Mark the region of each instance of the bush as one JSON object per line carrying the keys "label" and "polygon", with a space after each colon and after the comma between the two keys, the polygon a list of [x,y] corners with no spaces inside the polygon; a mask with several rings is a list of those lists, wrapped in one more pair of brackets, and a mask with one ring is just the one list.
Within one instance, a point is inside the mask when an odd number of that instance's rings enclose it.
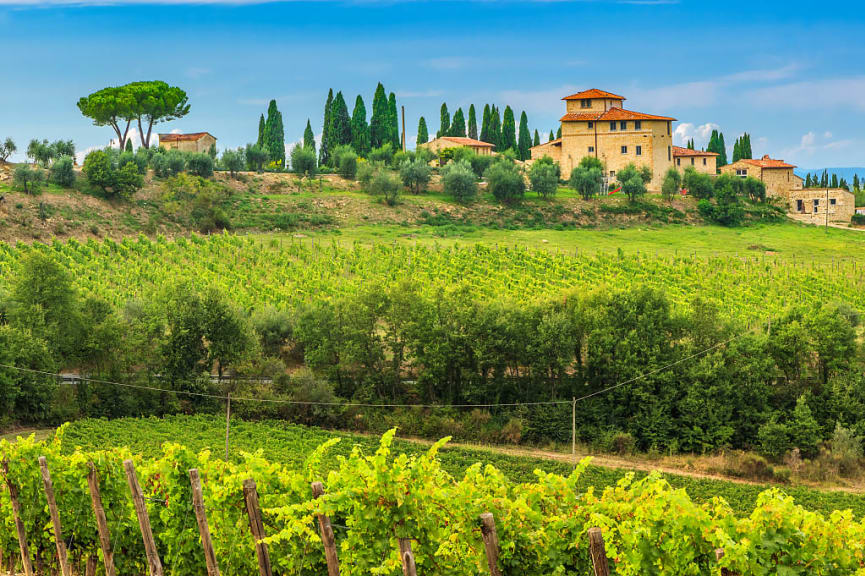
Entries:
{"label": "bush", "polygon": [[478,189],[476,176],[470,165],[464,161],[451,163],[445,166],[442,171],[442,180],[444,192],[452,197],[457,201],[463,203],[469,202],[476,197]]}
{"label": "bush", "polygon": [[121,168],[114,171],[113,177],[112,188],[115,194],[127,199],[130,197],[143,186],[143,176],[138,172],[136,163],[132,162],[127,164]]}
{"label": "bush", "polygon": [[169,162],[166,154],[161,151],[155,151],[150,158],[150,167],[153,171],[155,176],[159,178],[165,178],[170,175]]}
{"label": "bush", "polygon": [[534,162],[529,171],[529,178],[532,190],[536,192],[539,196],[546,198],[552,197],[556,192],[558,186],[560,170],[557,164],[547,156],[546,156]]}
{"label": "bush", "polygon": [[400,177],[404,185],[410,189],[413,193],[418,194],[425,190],[431,178],[431,168],[423,160],[419,159],[410,160],[406,158],[400,166]]}
{"label": "bush", "polygon": [[295,173],[312,177],[316,175],[317,169],[317,164],[316,155],[313,149],[305,147],[297,144],[291,151],[291,165],[292,169]]}
{"label": "bush", "polygon": [[387,170],[378,170],[372,178],[369,187],[369,192],[375,195],[379,195],[383,196],[386,203],[391,206],[395,205],[398,200],[400,184],[396,177]]}
{"label": "bush", "polygon": [[45,180],[45,176],[44,172],[36,168],[32,168],[25,165],[19,165],[15,170],[13,176],[13,185],[21,191],[28,194],[35,195],[39,193]]}
{"label": "bush", "polygon": [[851,429],[843,427],[839,421],[836,425],[830,444],[831,453],[834,460],[838,463],[838,467],[841,474],[847,476],[851,475],[858,469],[860,460],[863,454],[862,437],[856,435]]}
{"label": "bush", "polygon": [[187,162],[188,171],[193,174],[205,178],[209,178],[213,176],[213,159],[208,153],[194,153],[189,156]]}
{"label": "bush", "polygon": [[497,200],[505,204],[513,204],[517,203],[524,197],[526,185],[521,171],[517,165],[506,160],[499,160],[489,167],[483,176],[488,184],[490,191]]}
{"label": "bush", "polygon": [[52,182],[60,186],[67,188],[74,186],[75,180],[74,162],[70,156],[63,156],[56,160],[50,169]]}
{"label": "bush", "polygon": [[744,193],[749,197],[752,202],[764,202],[766,199],[766,187],[764,182],[749,175],[743,182],[742,188]]}
{"label": "bush", "polygon": [[687,189],[689,195],[697,199],[708,199],[713,196],[714,188],[714,183],[712,177],[707,174],[700,173],[694,168],[689,166],[684,170],[683,183],[684,188]]}
{"label": "bush", "polygon": [[86,155],[82,170],[91,185],[100,189],[107,194],[109,188],[114,184],[114,169],[111,158],[110,153],[104,150],[95,150]]}
{"label": "bush", "polygon": [[777,461],[781,459],[792,447],[786,425],[778,422],[773,418],[758,429],[758,437],[762,454]]}
{"label": "bush", "polygon": [[368,159],[372,162],[379,162],[387,165],[391,165],[393,160],[394,152],[392,145],[388,142],[377,148],[371,150],[368,155]]}
{"label": "bush", "polygon": [[340,145],[335,148],[332,154],[333,163],[339,175],[344,178],[350,180],[354,180],[357,173],[357,156],[351,145]]}
{"label": "bush", "polygon": [[603,182],[603,166],[597,158],[590,156],[582,158],[578,166],[574,168],[571,172],[569,180],[569,186],[580,194],[584,200],[588,200],[600,193]]}
{"label": "bush", "polygon": [[852,220],[851,220],[853,224],[858,225],[865,225],[865,214],[861,214],[857,213],[853,215]]}
{"label": "bush", "polygon": [[369,191],[369,186],[376,173],[385,169],[384,165],[380,162],[376,161],[360,160],[358,164],[357,178],[363,188],[367,191]]}
{"label": "bush", "polygon": [[682,184],[682,176],[676,168],[672,167],[666,171],[662,186],[662,196],[669,201],[681,190]]}
{"label": "bush", "polygon": [[744,209],[740,201],[740,192],[742,188],[742,180],[736,177],[728,175],[723,175],[716,180],[714,187],[714,204],[708,199],[701,199],[698,204],[698,210],[703,217],[722,225],[730,227],[740,225],[744,219]]}
{"label": "bush", "polygon": [[244,150],[241,148],[236,150],[226,149],[223,153],[221,159],[221,165],[224,170],[228,171],[231,178],[235,178],[238,172],[240,172],[245,167],[245,159]]}
{"label": "bush", "polygon": [[168,163],[168,176],[176,176],[186,169],[186,156],[181,151],[174,149],[167,151],[166,155]]}
{"label": "bush", "polygon": [[630,202],[634,202],[640,197],[644,196],[647,192],[646,185],[651,180],[652,174],[650,169],[646,166],[642,166],[638,168],[633,164],[628,164],[616,174],[617,180],[621,186],[622,192],[628,197]]}

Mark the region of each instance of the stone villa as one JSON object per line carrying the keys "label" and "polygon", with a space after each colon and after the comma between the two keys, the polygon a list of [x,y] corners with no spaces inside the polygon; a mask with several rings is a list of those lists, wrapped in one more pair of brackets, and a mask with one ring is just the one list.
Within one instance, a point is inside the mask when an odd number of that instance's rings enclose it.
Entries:
{"label": "stone villa", "polygon": [[562,98],[566,104],[566,113],[561,119],[562,138],[531,148],[532,160],[548,155],[561,166],[562,178],[567,179],[572,169],[586,156],[593,156],[600,159],[609,178],[614,179],[617,171],[632,163],[639,167],[648,166],[654,175],[648,187],[653,190],[659,190],[665,173],[673,164],[672,123],[675,118],[627,110],[623,106],[624,97],[597,89],[591,89]]}
{"label": "stone villa", "polygon": [[692,167],[699,172],[711,175],[713,176],[717,174],[717,157],[720,155],[716,153],[673,146],[673,152],[674,166],[679,172],[683,173],[688,167]]}
{"label": "stone villa", "polygon": [[167,150],[174,149],[180,150],[186,152],[198,152],[196,153],[208,152],[212,146],[215,146],[217,139],[207,132],[198,132],[200,133],[178,134],[158,134],[159,145]]}
{"label": "stone villa", "polygon": [[477,155],[492,155],[493,151],[494,145],[486,142],[466,137],[458,137],[442,136],[418,145],[418,148],[426,148],[438,155],[442,150],[450,148],[465,147],[471,148]]}

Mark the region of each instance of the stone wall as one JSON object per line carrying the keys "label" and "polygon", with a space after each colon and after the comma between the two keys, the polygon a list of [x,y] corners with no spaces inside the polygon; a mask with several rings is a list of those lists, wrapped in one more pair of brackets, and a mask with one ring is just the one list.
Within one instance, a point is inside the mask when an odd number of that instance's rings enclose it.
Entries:
{"label": "stone wall", "polygon": [[843,189],[828,189],[828,202],[827,201],[827,190],[819,188],[810,188],[790,191],[788,211],[793,218],[800,221],[813,224],[824,224],[826,220],[826,210],[828,205],[828,219],[830,223],[849,223],[855,211],[855,195]]}

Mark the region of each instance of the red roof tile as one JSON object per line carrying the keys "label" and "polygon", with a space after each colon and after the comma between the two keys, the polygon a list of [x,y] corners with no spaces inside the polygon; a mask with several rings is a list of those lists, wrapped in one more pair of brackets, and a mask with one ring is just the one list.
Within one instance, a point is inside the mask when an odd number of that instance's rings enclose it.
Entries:
{"label": "red roof tile", "polygon": [[676,146],[672,146],[672,153],[674,157],[716,157],[720,154],[712,152],[696,150],[689,149]]}
{"label": "red roof tile", "polygon": [[557,139],[544,143],[542,143],[536,146],[531,147],[534,148],[538,148],[546,146],[553,145],[551,146],[561,145],[562,140],[561,138],[557,138]]}
{"label": "red roof tile", "polygon": [[212,137],[208,132],[198,132],[200,133],[177,134],[159,134],[158,137],[160,142],[194,141],[200,140],[202,138],[206,135],[210,135]]}
{"label": "red roof tile", "polygon": [[562,98],[562,100],[600,99],[610,99],[625,100],[625,97],[608,92],[593,88]]}
{"label": "red roof tile", "polygon": [[604,112],[591,112],[569,113],[560,118],[561,122],[580,121],[603,121],[607,120],[611,121],[624,120],[650,120],[675,121],[676,118],[647,114],[614,107]]}
{"label": "red roof tile", "polygon": [[464,146],[485,147],[489,147],[491,148],[495,146],[489,143],[474,139],[465,137],[457,137],[443,136],[438,139],[444,140],[458,144]]}
{"label": "red roof tile", "polygon": [[741,162],[767,169],[778,168],[795,168],[795,165],[786,163],[782,160],[772,159],[768,155],[764,155],[761,159],[742,159]]}

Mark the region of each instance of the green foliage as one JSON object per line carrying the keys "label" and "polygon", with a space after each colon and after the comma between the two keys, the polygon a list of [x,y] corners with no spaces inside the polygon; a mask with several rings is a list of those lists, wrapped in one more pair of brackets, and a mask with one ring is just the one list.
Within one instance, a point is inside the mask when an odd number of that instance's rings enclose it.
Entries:
{"label": "green foliage", "polygon": [[185,171],[187,167],[187,155],[180,151],[173,148],[166,153],[167,169],[167,175],[171,176],[175,176]]}
{"label": "green foliage", "polygon": [[139,172],[135,163],[130,163],[118,169],[112,170],[112,178],[111,187],[113,195],[128,199],[144,185],[143,178]]}
{"label": "green foliage", "polygon": [[378,162],[387,165],[391,165],[394,157],[394,148],[390,142],[388,142],[378,147],[374,148],[369,152],[368,158],[370,162]]}
{"label": "green foliage", "polygon": [[623,193],[628,197],[630,202],[634,202],[639,198],[645,195],[647,191],[646,185],[651,179],[651,171],[647,166],[643,166],[638,169],[634,164],[628,164],[616,174],[617,180],[621,186]]}
{"label": "green foliage", "polygon": [[41,192],[42,185],[45,181],[45,172],[39,169],[24,165],[18,165],[13,174],[13,186],[26,194],[35,195]]}
{"label": "green foliage", "polygon": [[479,135],[475,107],[472,103],[469,108],[468,114],[467,127],[467,137],[477,140]]}
{"label": "green foliage", "polygon": [[395,92],[390,92],[388,99],[388,113],[390,121],[390,128],[391,142],[395,150],[402,148],[399,125],[399,120],[396,101]]}
{"label": "green foliage", "polygon": [[75,171],[72,157],[68,156],[62,156],[51,166],[50,173],[52,182],[64,188],[70,188],[74,186],[75,180]]}
{"label": "green foliage", "polygon": [[682,176],[676,168],[672,167],[666,171],[662,185],[662,195],[669,201],[673,199],[678,194],[682,187]]}
{"label": "green foliage", "polygon": [[373,110],[370,122],[370,145],[372,149],[376,149],[388,144],[393,148],[393,144],[390,140],[390,122],[387,95],[382,84],[379,82],[374,93],[373,106]]}
{"label": "green foliage", "polygon": [[342,146],[351,146],[352,142],[351,121],[345,100],[341,92],[338,92],[332,103],[330,111],[330,124],[328,128],[328,136],[329,162],[327,164],[339,169],[339,160],[336,156],[337,149]]}
{"label": "green foliage", "polygon": [[111,154],[103,150],[96,150],[89,153],[85,158],[83,171],[90,185],[97,187],[108,197],[119,197],[127,199],[143,186],[143,179],[134,160],[134,155],[127,156],[125,164],[115,163]]}
{"label": "green foliage", "polygon": [[506,106],[502,120],[501,131],[501,138],[496,149],[500,152],[511,150],[517,151],[516,128],[515,120],[513,111],[510,106]]}
{"label": "green foliage", "polygon": [[[319,166],[330,165],[330,149],[336,146],[329,142],[332,120],[332,109],[334,97],[332,88],[329,91],[325,105],[322,134],[319,150]],[[375,111],[374,114],[371,124],[375,121]]]}
{"label": "green foliage", "polygon": [[526,185],[522,171],[512,162],[505,160],[495,161],[485,172],[484,175],[489,190],[498,201],[505,204],[515,204],[521,201],[525,193]]}
{"label": "green foliage", "polygon": [[0,160],[6,162],[12,154],[17,151],[17,147],[14,141],[11,137],[7,137],[0,145]]}
{"label": "green foliage", "polygon": [[418,194],[426,190],[426,188],[431,178],[431,167],[421,158],[417,158],[413,160],[407,159],[400,164],[400,177],[404,185],[411,190],[414,194]]}
{"label": "green foliage", "polygon": [[449,135],[451,123],[450,114],[448,110],[447,104],[443,102],[440,109],[440,127],[436,134],[436,138]]}
{"label": "green foliage", "polygon": [[588,200],[600,194],[601,189],[603,182],[603,168],[600,160],[592,156],[585,156],[581,160],[578,166],[572,170],[569,180],[569,186],[580,194],[584,200]]}
{"label": "green foliage", "polygon": [[350,144],[341,144],[333,149],[331,157],[339,175],[344,178],[350,180],[354,180],[357,173],[357,155]]}
{"label": "green foliage", "polygon": [[718,169],[728,164],[726,148],[724,140],[724,135],[716,129],[712,131],[706,150],[718,154],[716,165]]}
{"label": "green foliage", "polygon": [[[221,164],[222,168],[228,171],[231,178],[235,178],[238,172],[242,171],[246,165],[245,152],[243,148],[239,148],[236,150],[228,149],[223,152],[221,159]],[[310,151],[312,156],[314,165],[315,160],[314,155],[314,151]]]}
{"label": "green foliage", "polygon": [[727,174],[721,174],[714,183],[714,203],[708,199],[702,199],[698,204],[698,210],[703,217],[724,226],[739,226],[744,220],[744,209],[740,200],[741,191],[743,187],[743,181],[738,177]]}
{"label": "green foliage", "polygon": [[442,170],[442,181],[444,193],[450,196],[459,202],[464,203],[470,202],[476,197],[478,189],[477,181],[477,177],[470,164],[463,160],[449,163]]}
{"label": "green foliage", "polygon": [[190,173],[203,178],[209,178],[213,176],[213,159],[209,154],[203,153],[193,153],[188,156],[187,163],[187,168]]}
{"label": "green foliage", "polygon": [[423,144],[429,141],[428,128],[424,117],[422,115],[419,120],[416,144]]}
{"label": "green foliage", "polygon": [[351,135],[352,139],[351,143],[357,155],[364,158],[369,152],[370,148],[370,129],[366,117],[366,109],[362,97],[358,94],[355,104],[351,119]]}
{"label": "green foliage", "polygon": [[712,198],[714,191],[714,182],[710,175],[698,172],[695,168],[689,166],[684,170],[683,183],[683,187],[687,190],[689,195],[699,200],[708,199]]}
{"label": "green foliage", "polygon": [[532,146],[531,134],[528,127],[528,122],[526,113],[522,111],[520,119],[517,146],[518,156],[521,161],[529,160],[531,158],[530,149]]}
{"label": "green foliage", "polygon": [[529,178],[532,190],[544,198],[550,198],[555,195],[559,181],[559,166],[547,155],[533,163],[529,171]]}
{"label": "green foliage", "polygon": [[368,189],[369,193],[376,196],[382,196],[386,204],[390,206],[396,205],[399,195],[400,184],[396,177],[388,170],[378,170],[372,177]]}
{"label": "green foliage", "polygon": [[447,135],[457,137],[466,137],[466,126],[465,119],[462,108],[458,108],[452,119]]}
{"label": "green foliage", "polygon": [[267,118],[265,122],[263,147],[267,149],[269,156],[269,160],[276,163],[277,167],[281,168],[285,166],[285,139],[283,122],[281,112],[279,111],[275,100],[271,100],[268,106]]}
{"label": "green foliage", "polygon": [[291,156],[291,165],[292,169],[295,173],[311,177],[315,176],[317,172],[316,157],[314,149],[306,146],[297,145],[292,149]]}
{"label": "green foliage", "polygon": [[[257,172],[261,172],[265,164],[269,161],[270,157],[267,148],[254,144],[247,144],[245,151],[245,156],[248,168]],[[324,149],[324,145],[322,145],[322,149]]]}
{"label": "green foliage", "polygon": [[[313,130],[312,131],[310,120],[308,119],[306,127],[304,131],[303,140],[303,147],[309,149],[315,156],[315,138]],[[364,123],[365,121],[365,111],[364,113]]]}

